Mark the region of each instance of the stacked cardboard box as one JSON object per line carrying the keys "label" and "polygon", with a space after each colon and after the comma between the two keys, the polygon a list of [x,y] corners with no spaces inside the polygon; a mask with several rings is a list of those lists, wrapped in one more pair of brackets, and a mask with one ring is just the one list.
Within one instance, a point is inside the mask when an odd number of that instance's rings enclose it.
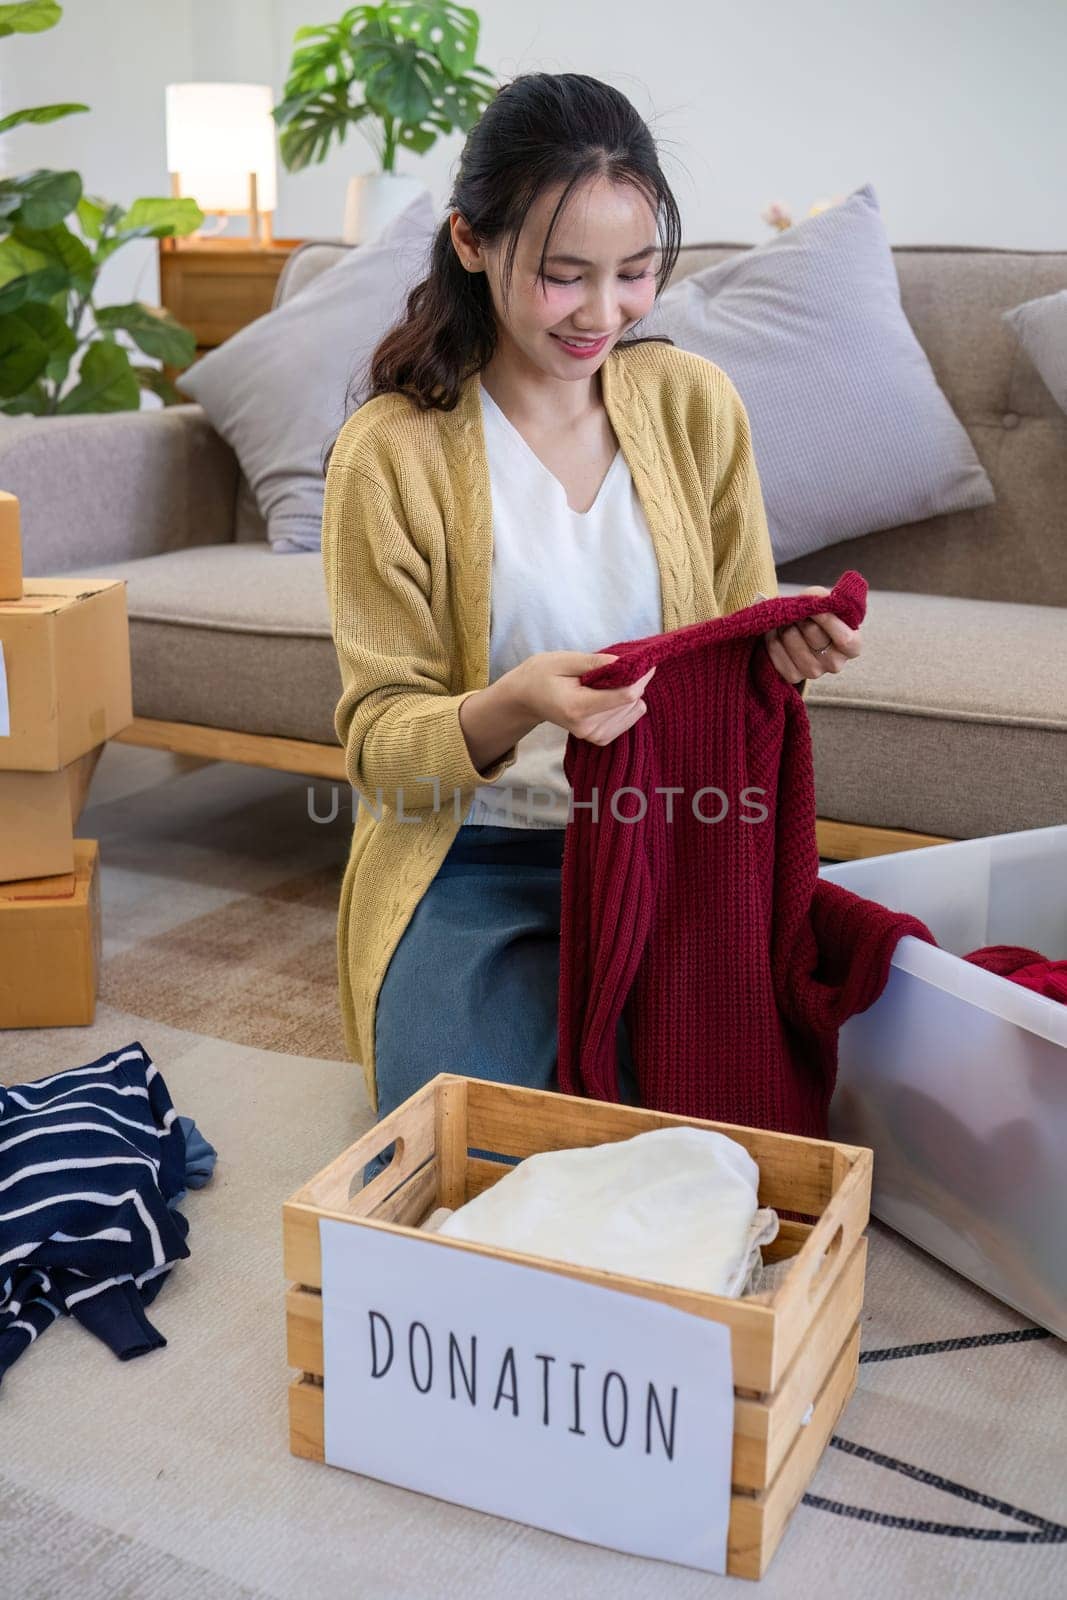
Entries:
{"label": "stacked cardboard box", "polygon": [[74,829],[103,743],[133,720],[125,582],[112,579],[22,578],[18,499],[0,491],[0,1027],[81,1025],[93,1022],[100,949],[99,855],[97,841],[74,839]]}

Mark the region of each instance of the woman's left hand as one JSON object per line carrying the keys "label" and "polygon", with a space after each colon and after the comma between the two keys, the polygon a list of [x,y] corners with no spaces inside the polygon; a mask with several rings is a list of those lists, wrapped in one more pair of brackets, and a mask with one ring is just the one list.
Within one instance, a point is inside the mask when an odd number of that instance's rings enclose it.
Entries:
{"label": "woman's left hand", "polygon": [[[787,682],[794,684],[803,679],[815,679],[826,673],[838,673],[848,660],[858,657],[862,648],[859,629],[852,629],[834,613],[818,613],[795,624],[767,631],[764,636],[768,653],[776,669]],[[799,593],[824,595],[832,592],[824,586],[815,586]]]}

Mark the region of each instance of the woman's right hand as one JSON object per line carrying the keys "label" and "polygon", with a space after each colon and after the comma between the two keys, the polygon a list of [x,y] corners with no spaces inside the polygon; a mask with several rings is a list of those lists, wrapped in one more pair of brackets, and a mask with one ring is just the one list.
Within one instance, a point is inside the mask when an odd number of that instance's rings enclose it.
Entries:
{"label": "woman's right hand", "polygon": [[618,659],[610,654],[588,654],[572,651],[556,651],[533,654],[511,670],[516,697],[530,716],[552,723],[577,737],[598,745],[607,745],[636,722],[648,709],[641,695],[656,669],[652,667],[646,674],[631,684],[615,688],[595,688],[582,685],[577,679],[594,668]]}

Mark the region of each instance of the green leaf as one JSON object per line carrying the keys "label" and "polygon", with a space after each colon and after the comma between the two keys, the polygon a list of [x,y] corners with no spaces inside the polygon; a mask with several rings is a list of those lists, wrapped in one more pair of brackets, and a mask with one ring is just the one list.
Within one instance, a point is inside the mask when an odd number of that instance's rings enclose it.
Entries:
{"label": "green leaf", "polygon": [[384,6],[363,5],[348,9],[336,23],[304,26],[297,29],[293,36],[294,42],[305,39],[317,39],[321,42],[294,53],[294,63],[299,59],[311,60],[317,50],[324,58],[339,45],[343,45],[361,26],[379,32],[384,32]]}
{"label": "green leaf", "polygon": [[[405,148],[410,150],[417,154],[423,154],[436,142],[437,134],[429,129],[418,129],[406,125],[401,127],[397,141]],[[442,131],[448,131],[447,127]]]}
{"label": "green leaf", "polygon": [[12,312],[27,301],[49,302],[59,293],[68,289],[69,277],[64,269],[53,265],[13,278],[0,289],[0,313]]}
{"label": "green leaf", "polygon": [[18,276],[44,268],[52,264],[42,252],[27,246],[16,236],[12,235],[0,242],[0,287]]}
{"label": "green leaf", "polygon": [[90,108],[82,103],[59,103],[29,108],[14,112],[0,120],[0,134],[21,124],[46,124],[75,113],[87,112]]}
{"label": "green leaf", "polygon": [[410,45],[391,41],[376,41],[360,48],[357,65],[363,80],[367,102],[382,116],[388,115],[405,124],[419,125],[433,109],[433,96],[436,85],[431,82],[417,50]]}
{"label": "green leaf", "polygon": [[65,321],[52,306],[39,302],[26,302],[14,312],[0,316],[0,397],[9,398],[17,396],[40,377],[53,354],[74,348],[77,342]]}
{"label": "green leaf", "polygon": [[290,95],[272,109],[272,117],[279,128],[284,127],[316,102],[321,92],[321,86]]}
{"label": "green leaf", "polygon": [[8,36],[16,32],[27,33],[42,32],[56,25],[62,16],[62,8],[53,0],[21,0],[21,3],[0,5],[0,37]]}
{"label": "green leaf", "polygon": [[345,35],[335,25],[322,30],[307,30],[314,32],[322,32],[324,36],[320,44],[305,47],[294,52],[284,90],[286,100],[307,92],[313,93],[329,86],[335,81],[343,77],[347,80],[348,75],[345,71]]}
{"label": "green leaf", "polygon": [[52,394],[58,393],[67,378],[77,347],[65,349],[51,356],[45,370],[45,377],[52,386]]}
{"label": "green leaf", "polygon": [[37,169],[16,178],[0,181],[0,216],[10,225],[20,224],[30,229],[47,229],[59,223],[76,207],[82,191],[81,177],[75,172]]}
{"label": "green leaf", "polygon": [[94,251],[94,258],[98,266],[102,266],[111,256],[129,242],[139,238],[155,237],[155,231],[149,226],[144,226],[125,230],[121,232],[108,234],[99,240]]}
{"label": "green leaf", "polygon": [[342,142],[350,125],[356,124],[372,111],[366,103],[349,106],[345,98],[346,91],[338,88],[318,98],[317,103],[306,108],[299,121],[292,122],[283,129],[279,139],[279,151],[288,170],[297,171],[314,161],[319,162],[325,159],[332,139]]}
{"label": "green leaf", "polygon": [[399,0],[398,4],[383,5],[390,29],[396,38],[416,42],[427,55],[436,57],[452,77],[460,77],[473,65],[478,45],[480,26],[478,14],[474,10],[454,4],[449,0]]}
{"label": "green leaf", "polygon": [[136,365],[134,369],[141,387],[158,395],[163,401],[165,405],[184,404],[187,400],[159,368]]}
{"label": "green leaf", "polygon": [[83,195],[77,204],[76,211],[80,227],[86,238],[94,240],[99,238],[107,211],[107,202],[95,197]]}
{"label": "green leaf", "polygon": [[46,414],[50,396],[41,382],[38,381],[13,399],[0,404],[0,414],[14,415],[23,414],[42,415]]}
{"label": "green leaf", "polygon": [[56,414],[137,410],[140,406],[140,386],[126,349],[115,342],[101,341],[88,345],[81,364],[78,383],[59,401]]}
{"label": "green leaf", "polygon": [[138,302],[125,304],[94,308],[94,314],[99,329],[110,331],[120,330],[128,332],[142,351],[171,365],[185,367],[194,359],[196,348],[195,335],[178,322],[168,310]]}
{"label": "green leaf", "polygon": [[467,132],[473,127],[498,91],[496,84],[488,85],[467,79],[444,83],[441,94],[444,103],[438,114],[446,118],[451,128]]}
{"label": "green leaf", "polygon": [[62,223],[45,229],[32,229],[18,225],[0,248],[0,283],[6,282],[14,273],[4,271],[4,256],[10,247],[20,248],[34,258],[33,265],[53,265],[66,269],[69,285],[82,295],[91,293],[97,270],[93,258],[85,244]]}
{"label": "green leaf", "polygon": [[195,231],[204,222],[204,214],[193,198],[147,197],[137,199],[117,222],[118,231],[132,237],[146,232],[157,238],[173,235],[183,236]]}

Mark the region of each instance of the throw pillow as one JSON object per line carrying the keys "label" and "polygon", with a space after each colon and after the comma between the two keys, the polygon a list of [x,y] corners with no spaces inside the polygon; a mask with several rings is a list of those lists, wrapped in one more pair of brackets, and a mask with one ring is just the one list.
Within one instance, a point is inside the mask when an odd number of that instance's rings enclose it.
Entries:
{"label": "throw pillow", "polygon": [[1003,313],[1003,320],[1012,327],[1021,345],[1059,406],[1067,413],[1067,289],[1020,304]]}
{"label": "throw pillow", "polygon": [[994,489],[903,311],[892,253],[873,187],[866,183],[843,202],[776,235],[772,240],[674,282],[636,330],[668,334],[676,343],[717,363],[735,383],[748,412],[775,558],[779,565],[812,551],[871,532],[992,502]]}
{"label": "throw pillow", "polygon": [[357,401],[372,351],[389,327],[401,317],[408,292],[425,273],[436,216],[430,192],[423,191],[372,241],[352,250],[289,299],[245,327],[178,377],[177,387],[203,407],[216,431],[234,448],[275,552],[319,549],[324,489],[322,459],[324,447],[345,419],[347,391],[355,386]]}

